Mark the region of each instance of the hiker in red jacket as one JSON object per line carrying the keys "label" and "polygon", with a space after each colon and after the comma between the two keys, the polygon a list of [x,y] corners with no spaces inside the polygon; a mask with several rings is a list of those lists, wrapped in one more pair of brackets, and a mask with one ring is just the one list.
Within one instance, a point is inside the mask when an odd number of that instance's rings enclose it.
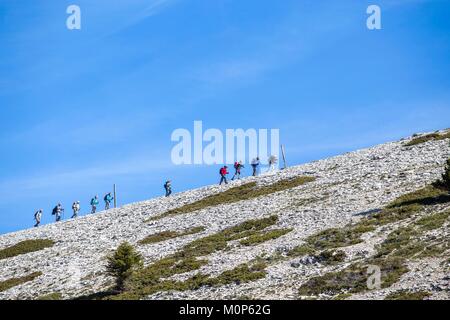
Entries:
{"label": "hiker in red jacket", "polygon": [[233,181],[237,176],[237,179],[240,179],[241,169],[244,168],[243,163],[242,165],[242,161],[238,161],[240,162],[235,162],[234,166],[235,172],[235,173],[231,180]]}
{"label": "hiker in red jacket", "polygon": [[221,185],[224,181],[226,185],[228,183],[226,177],[226,176],[228,173],[227,168],[229,167],[225,166],[220,169],[220,171],[221,179],[219,185]]}

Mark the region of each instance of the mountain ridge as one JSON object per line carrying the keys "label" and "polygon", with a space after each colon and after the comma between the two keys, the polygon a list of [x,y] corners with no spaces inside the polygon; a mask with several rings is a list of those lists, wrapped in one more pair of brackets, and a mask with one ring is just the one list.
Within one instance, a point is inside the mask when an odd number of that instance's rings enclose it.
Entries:
{"label": "mountain ridge", "polygon": [[[129,242],[143,255],[145,264],[149,265],[177,252],[190,243],[253,219],[260,219],[276,215],[278,220],[267,229],[292,230],[249,246],[233,240],[226,244],[226,249],[207,254],[207,263],[196,269],[169,276],[173,281],[185,281],[198,273],[216,277],[243,264],[258,260],[266,260],[276,255],[283,257],[278,262],[268,263],[264,277],[243,283],[226,283],[218,286],[203,285],[193,290],[155,292],[139,298],[156,299],[233,299],[244,297],[266,299],[298,299],[306,296],[298,292],[312,279],[344,269],[362,257],[369,257],[377,254],[378,247],[384,243],[389,233],[403,227],[404,221],[394,222],[361,235],[362,242],[337,248],[345,254],[344,260],[334,265],[326,265],[315,256],[310,254],[289,258],[288,252],[304,244],[306,239],[330,228],[341,228],[360,222],[364,217],[373,215],[401,196],[424,187],[439,179],[450,152],[449,139],[422,139],[429,134],[421,134],[422,142],[414,144],[415,136],[399,141],[391,142],[329,158],[233,182],[226,186],[208,186],[175,194],[168,198],[161,197],[62,222],[0,235],[0,251],[24,240],[37,239],[51,239],[56,244],[45,249],[0,260],[0,282],[26,276],[33,272],[43,272],[38,277],[0,292],[0,299],[33,299],[58,292],[62,298],[71,299],[108,290],[112,283],[112,278],[105,274],[106,257],[123,241]],[[440,266],[445,258],[432,257],[424,260],[408,261],[408,271],[401,275],[400,279],[387,288],[350,293],[349,299],[381,299],[402,290],[426,291],[432,299],[449,299],[448,286],[442,285],[448,265]],[[226,202],[204,207],[196,211],[155,218],[168,211],[253,183],[258,189],[297,177],[312,177],[312,181],[290,188],[234,202]],[[145,238],[162,232],[192,230],[200,230],[149,244],[139,243]],[[425,208],[416,214],[426,216],[450,208],[450,203],[442,202]],[[440,228],[431,231],[448,237],[448,220]],[[323,292],[311,296],[324,299],[335,298],[340,295]],[[441,135],[449,134],[446,129]]]}

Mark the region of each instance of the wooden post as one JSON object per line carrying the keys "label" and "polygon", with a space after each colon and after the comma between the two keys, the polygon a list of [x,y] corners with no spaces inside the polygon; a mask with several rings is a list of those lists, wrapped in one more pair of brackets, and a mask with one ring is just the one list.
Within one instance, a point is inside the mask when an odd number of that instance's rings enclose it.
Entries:
{"label": "wooden post", "polygon": [[285,154],[285,150],[284,145],[281,145],[282,156],[283,158],[284,165],[284,169],[288,168],[287,167]]}
{"label": "wooden post", "polygon": [[117,202],[116,189],[116,184],[113,185],[114,201],[114,208],[118,207],[117,206]]}

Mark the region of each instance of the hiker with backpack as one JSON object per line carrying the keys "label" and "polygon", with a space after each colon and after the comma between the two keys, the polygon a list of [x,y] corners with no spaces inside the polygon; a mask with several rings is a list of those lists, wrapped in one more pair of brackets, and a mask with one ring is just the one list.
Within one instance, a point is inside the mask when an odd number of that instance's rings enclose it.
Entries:
{"label": "hiker with backpack", "polygon": [[171,180],[169,180],[165,182],[164,187],[164,188],[166,192],[165,197],[166,197],[170,196],[172,192],[171,185]]}
{"label": "hiker with backpack", "polygon": [[72,208],[73,212],[73,216],[70,218],[77,218],[78,214],[80,210],[80,203],[81,202],[77,201],[73,203]]}
{"label": "hiker with backpack", "polygon": [[221,185],[224,181],[226,185],[228,183],[226,177],[227,174],[229,174],[227,168],[229,167],[225,166],[221,168],[219,172],[221,176],[221,179],[219,185]]}
{"label": "hiker with backpack", "polygon": [[98,199],[98,195],[96,195],[93,199],[92,197],[90,204],[92,208],[91,213],[92,214],[96,213],[97,206],[99,203]]}
{"label": "hiker with backpack", "polygon": [[113,199],[112,194],[111,196],[111,192],[107,193],[104,197],[105,205],[105,210],[106,210],[110,209],[110,205]]}
{"label": "hiker with backpack", "polygon": [[245,167],[242,165],[242,161],[238,161],[240,162],[235,162],[234,166],[235,172],[235,173],[232,178],[231,180],[233,181],[235,178],[236,176],[239,180],[240,178],[241,169]]}
{"label": "hiker with backpack", "polygon": [[252,160],[251,165],[253,169],[253,171],[252,176],[256,176],[257,171],[257,167],[261,164],[260,163],[259,157],[257,157]]}
{"label": "hiker with backpack", "polygon": [[38,227],[41,221],[43,210],[41,209],[36,212],[35,211],[34,218],[36,222],[36,225],[35,223],[34,227]]}
{"label": "hiker with backpack", "polygon": [[56,219],[56,223],[57,222],[61,220],[61,215],[64,211],[64,209],[61,204],[62,203],[58,203],[58,205],[54,207],[52,211],[52,215],[55,215]]}

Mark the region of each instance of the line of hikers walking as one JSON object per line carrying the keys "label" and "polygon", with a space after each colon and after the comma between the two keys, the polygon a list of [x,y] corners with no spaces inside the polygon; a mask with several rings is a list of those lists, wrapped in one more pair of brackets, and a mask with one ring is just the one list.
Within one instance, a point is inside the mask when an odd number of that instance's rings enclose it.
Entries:
{"label": "line of hikers walking", "polygon": [[[52,213],[55,217],[56,222],[60,221],[64,213],[64,209],[60,202],[53,208]],[[242,161],[236,161],[234,164],[235,173],[231,179],[233,181],[235,178],[240,179],[242,169],[245,168]],[[223,183],[228,184],[227,177],[228,173],[228,167],[226,166],[221,167],[219,173],[221,178],[220,179],[219,186]],[[92,198],[90,202],[91,208],[91,214],[96,213],[99,202],[98,194]],[[252,172],[252,176],[256,176],[258,167],[260,166],[260,158],[256,157],[251,162]],[[73,214],[70,218],[77,218],[80,211],[80,201],[75,201],[72,205]],[[111,209],[110,208],[111,203],[114,199],[110,192],[105,195],[103,199],[105,203],[105,210]],[[167,180],[164,184],[165,193],[165,197],[169,197],[172,193],[172,184],[171,180]],[[34,218],[36,222],[35,227],[40,225],[43,213],[42,208],[34,213]],[[272,155],[268,158],[269,170],[273,170],[278,160],[277,157]]]}
{"label": "line of hikers walking", "polygon": [[[225,165],[219,170],[220,178],[219,186],[223,183],[227,184],[228,183],[227,179],[227,175],[229,174],[228,170],[228,166]],[[231,178],[232,182],[235,178],[240,179],[241,171],[244,167],[244,166],[241,161],[234,163],[234,167],[235,171],[233,177]],[[257,170],[260,164],[260,160],[258,156],[251,161],[252,172],[252,176],[256,176],[257,172]],[[270,156],[268,160],[269,166],[269,170],[273,170],[278,160],[276,156],[272,155],[273,156]]]}
{"label": "line of hikers walking", "polygon": [[[63,215],[65,210],[60,202],[52,210],[52,215],[55,216],[55,222],[61,221]],[[77,218],[80,211],[81,210],[80,201],[75,201],[72,205],[73,214],[70,218]],[[96,213],[97,207],[99,204],[98,194],[92,198],[90,202],[91,208],[91,214]],[[35,212],[34,217],[35,223],[34,227],[38,227],[41,222],[43,213],[43,209],[39,209],[39,210]],[[105,210],[110,209],[111,203],[114,199],[110,191],[104,197],[105,206]]]}
{"label": "line of hikers walking", "polygon": [[[241,174],[241,170],[245,167],[241,161],[236,161],[234,164],[235,173],[231,179],[232,181],[237,178],[240,179]],[[220,179],[219,186],[223,183],[228,184],[227,177],[228,173],[229,174],[228,170],[228,166],[224,166],[219,169]],[[256,176],[258,168],[260,165],[260,158],[256,156],[251,162],[252,172],[252,176]],[[165,193],[165,197],[169,197],[172,193],[172,189],[171,180],[167,180],[164,185]],[[268,160],[269,166],[269,170],[273,170],[278,161],[277,156],[271,155]]]}

